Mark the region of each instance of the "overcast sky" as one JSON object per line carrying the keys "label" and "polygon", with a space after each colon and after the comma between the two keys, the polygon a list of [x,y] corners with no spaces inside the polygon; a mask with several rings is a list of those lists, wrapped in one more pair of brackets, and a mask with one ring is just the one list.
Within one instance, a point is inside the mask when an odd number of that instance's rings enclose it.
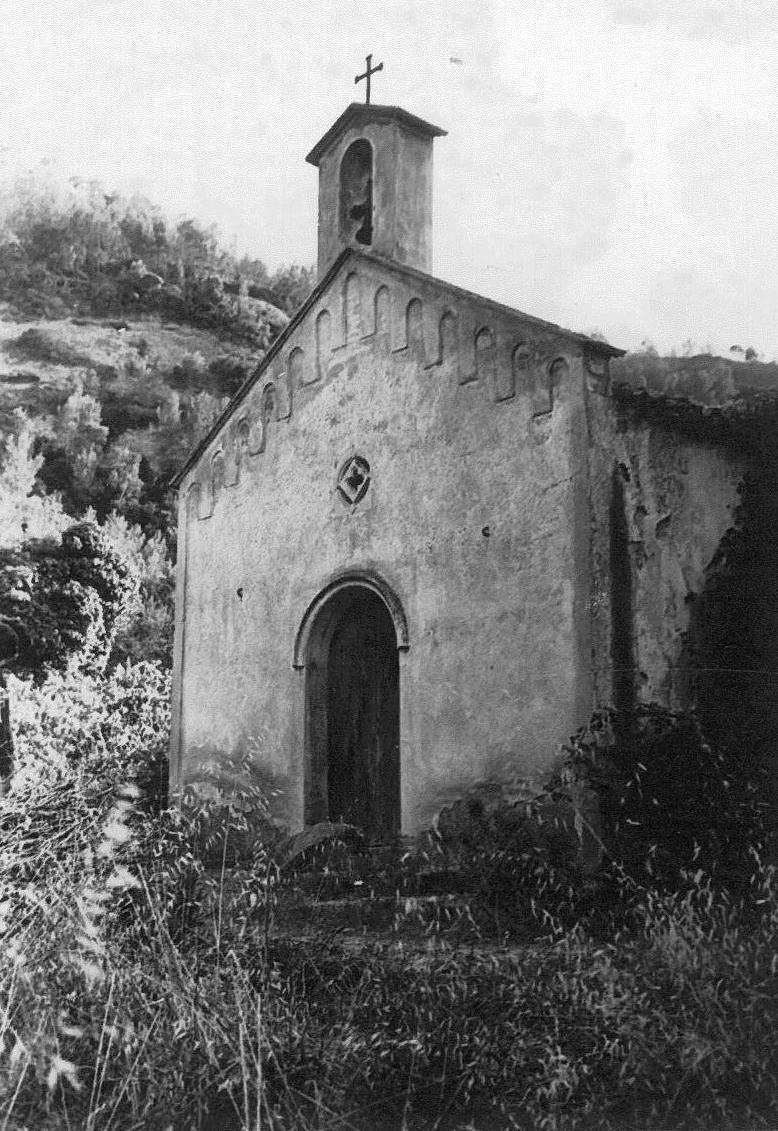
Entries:
{"label": "overcast sky", "polygon": [[600,330],[615,344],[634,349],[647,337],[664,351],[691,340],[724,353],[735,343],[778,357],[778,2],[768,0],[285,0],[2,0],[0,170],[5,176],[47,162],[54,175],[95,178],[112,188],[144,194],[175,217],[187,214],[218,226],[227,245],[261,257],[271,268],[283,262],[312,263],[316,254],[316,172],[303,157],[350,101],[364,97],[352,81],[369,52],[386,67],[374,80],[373,101],[400,105],[450,131],[435,143],[434,274],[575,330]]}

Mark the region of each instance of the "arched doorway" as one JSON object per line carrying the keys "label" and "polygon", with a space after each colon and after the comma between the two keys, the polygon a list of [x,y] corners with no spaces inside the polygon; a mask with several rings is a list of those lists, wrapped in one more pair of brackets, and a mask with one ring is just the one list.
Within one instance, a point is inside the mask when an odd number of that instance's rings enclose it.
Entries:
{"label": "arched doorway", "polygon": [[306,616],[297,646],[302,650],[297,666],[306,667],[306,739],[305,818],[307,825],[326,819],[347,822],[360,827],[371,840],[390,838],[400,830],[400,712],[398,647],[408,646],[402,632],[398,640],[397,609],[392,609],[375,586],[355,581],[340,583],[318,600]]}

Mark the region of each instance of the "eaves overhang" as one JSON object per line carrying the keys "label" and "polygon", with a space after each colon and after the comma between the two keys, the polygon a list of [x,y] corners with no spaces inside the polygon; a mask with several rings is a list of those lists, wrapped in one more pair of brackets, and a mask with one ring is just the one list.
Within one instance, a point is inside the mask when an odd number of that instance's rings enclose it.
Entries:
{"label": "eaves overhang", "polygon": [[291,335],[304,319],[308,312],[338,273],[342,264],[355,252],[346,247],[340,254],[263,357],[255,370],[244,382],[209,431],[192,452],[181,469],[171,478],[170,485],[176,490],[188,472],[197,462],[210,443],[244,400],[252,388],[284,346]]}
{"label": "eaves overhang", "polygon": [[353,126],[361,127],[374,122],[395,121],[410,131],[423,136],[434,138],[447,135],[446,131],[418,117],[399,107],[393,106],[358,103],[351,103],[306,156],[305,161],[318,167],[322,154],[330,148],[341,134]]}
{"label": "eaves overhang", "polygon": [[366,251],[356,252],[361,258],[374,263],[391,272],[418,280],[444,289],[453,296],[469,302],[474,302],[501,315],[518,318],[540,329],[553,332],[586,346],[589,352],[604,357],[622,357],[626,351],[607,342],[565,328],[456,285],[391,259]]}

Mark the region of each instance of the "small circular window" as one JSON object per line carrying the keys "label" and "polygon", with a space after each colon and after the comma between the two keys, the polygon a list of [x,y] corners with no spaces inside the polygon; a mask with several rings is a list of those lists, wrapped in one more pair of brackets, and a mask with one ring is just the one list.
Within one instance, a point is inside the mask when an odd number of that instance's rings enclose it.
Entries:
{"label": "small circular window", "polygon": [[337,488],[342,498],[350,505],[355,505],[364,497],[370,484],[370,468],[368,463],[362,456],[354,456],[349,458],[342,467],[337,480]]}

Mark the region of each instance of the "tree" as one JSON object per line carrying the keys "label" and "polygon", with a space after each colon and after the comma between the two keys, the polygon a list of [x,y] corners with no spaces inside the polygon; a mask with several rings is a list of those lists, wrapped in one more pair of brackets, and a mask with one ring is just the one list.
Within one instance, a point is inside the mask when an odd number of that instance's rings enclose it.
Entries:
{"label": "tree", "polygon": [[24,542],[18,550],[7,550],[0,554],[0,621],[15,634],[18,643],[15,655],[9,666],[16,674],[41,675],[50,669],[64,669],[74,664],[85,671],[94,674],[104,670],[112,647],[121,614],[138,600],[138,582],[127,562],[117,553],[103,533],[91,522],[73,524],[63,532],[59,543],[53,540]]}
{"label": "tree", "polygon": [[58,495],[45,495],[38,476],[44,462],[41,454],[34,455],[33,451],[38,439],[38,431],[23,411],[17,410],[14,416],[14,428],[5,441],[4,449],[0,455],[0,550],[18,547],[25,539],[40,539],[55,536],[66,526],[69,520],[63,511]]}
{"label": "tree", "polygon": [[296,312],[311,292],[316,282],[316,272],[314,267],[302,267],[298,265],[281,266],[270,278],[270,288],[276,299],[277,305],[287,314],[291,316]]}

